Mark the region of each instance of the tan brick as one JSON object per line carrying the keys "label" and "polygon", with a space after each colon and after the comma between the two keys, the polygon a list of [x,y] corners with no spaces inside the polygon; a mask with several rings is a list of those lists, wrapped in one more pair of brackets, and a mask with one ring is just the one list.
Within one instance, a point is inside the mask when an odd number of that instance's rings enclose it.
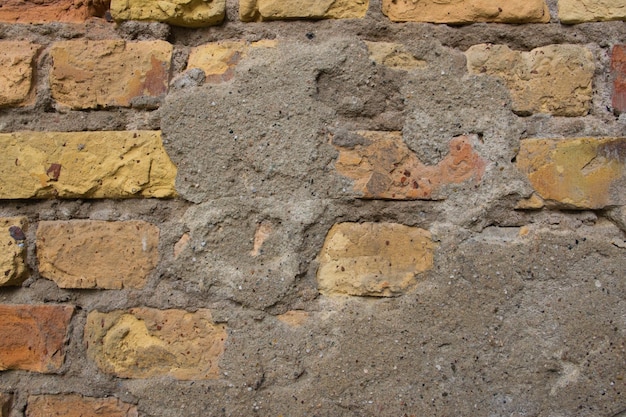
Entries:
{"label": "tan brick", "polygon": [[425,230],[394,223],[340,223],[334,225],[328,233],[319,257],[319,266],[317,276],[319,292],[328,295],[341,294],[363,296],[393,296],[398,295],[417,285],[417,275],[432,268],[434,247],[430,233]]}
{"label": "tan brick", "polygon": [[103,221],[73,220],[69,221],[41,221],[37,230],[37,253],[40,274],[46,278],[53,279],[60,288],[95,288],[106,289],[141,288],[145,285],[149,274],[157,264],[159,256],[158,252],[159,230],[155,225],[141,221],[109,222]]}
{"label": "tan brick", "polygon": [[0,198],[9,199],[40,198],[117,198],[140,197],[172,197],[176,195],[174,187],[176,169],[163,148],[159,131],[128,131],[124,132],[21,132],[0,135],[0,147],[3,151],[0,155]]}
{"label": "tan brick", "polygon": [[28,397],[28,404],[26,410],[26,417],[46,417],[53,416],[76,417],[90,416],[107,417],[138,417],[137,406],[125,403],[114,397],[102,398],[85,397],[77,394],[61,394],[59,395],[36,395]]}
{"label": "tan brick", "polygon": [[81,39],[54,43],[49,51],[53,61],[53,66],[50,75],[50,85],[52,97],[62,105],[75,109],[88,109],[120,106],[124,108],[143,101],[156,100],[167,92],[169,79],[172,45],[163,41],[126,42],[122,40],[111,40],[93,41]]}
{"label": "tan brick", "polygon": [[128,20],[151,21],[164,22],[173,25],[187,27],[203,27],[220,24],[223,20],[225,16],[226,3],[225,0],[167,0],[155,2],[154,0],[111,0],[111,14],[114,19],[118,21]]}
{"label": "tan brick", "polygon": [[31,89],[33,74],[33,60],[40,46],[28,42],[20,41],[0,41],[0,107],[28,104],[32,101]]}
{"label": "tan brick", "polygon": [[5,393],[0,393],[0,417],[9,417],[10,413],[11,406],[12,400],[12,395]]}
{"label": "tan brick", "polygon": [[514,51],[503,45],[482,44],[473,46],[466,51],[468,69],[470,73],[496,76],[502,79],[510,91],[513,101],[513,110],[520,115],[529,115],[535,113],[547,113],[559,116],[577,116],[586,115],[589,111],[593,94],[592,87],[592,80],[595,67],[592,54],[587,48],[575,45],[551,45],[535,49],[529,52]]}
{"label": "tan brick", "polygon": [[0,10],[0,22],[19,23],[79,22],[83,22],[91,16],[103,16],[107,8],[108,0],[83,0],[79,1],[73,0],[2,0]]}
{"label": "tan brick", "polygon": [[512,0],[504,1],[482,0],[449,0],[445,1],[435,0],[383,0],[382,6],[383,12],[391,20],[397,22],[413,21],[418,22],[442,23],[463,24],[477,22],[523,23],[540,22],[549,22],[550,14],[545,0]]}
{"label": "tan brick", "polygon": [[426,61],[417,58],[407,50],[405,46],[401,44],[384,42],[369,42],[365,41],[368,50],[370,59],[380,65],[383,65],[395,69],[408,71],[416,69],[425,68],[427,65]]}
{"label": "tan brick", "polygon": [[290,19],[299,18],[316,19],[363,18],[367,12],[369,5],[369,0],[253,0],[239,0],[239,13],[241,21],[256,21]]}
{"label": "tan brick", "polygon": [[441,199],[446,197],[443,189],[446,185],[472,181],[479,182],[484,174],[486,163],[472,148],[470,136],[460,136],[450,141],[449,154],[435,166],[424,165],[403,141],[401,132],[358,131],[349,134],[358,136],[360,144],[350,147],[338,146],[339,154],[335,167],[339,173],[353,180],[353,188],[362,198],[407,200],[420,199]]}
{"label": "tan brick", "polygon": [[517,161],[518,168],[527,176],[537,193],[547,202],[564,208],[587,209],[599,209],[609,206],[626,204],[626,138],[579,138],[575,139],[527,139],[522,141]]}
{"label": "tan brick", "polygon": [[203,70],[206,76],[206,81],[216,83],[230,80],[234,75],[234,70],[239,61],[246,56],[250,48],[271,47],[276,47],[276,41],[267,40],[250,43],[243,41],[230,41],[210,43],[195,47],[191,50],[188,62],[187,69],[198,68]]}
{"label": "tan brick", "polygon": [[70,320],[73,313],[73,307],[58,305],[0,305],[0,370],[15,369],[32,371],[44,373],[53,373],[58,372],[63,364],[65,354],[64,350],[66,337]]}
{"label": "tan brick", "polygon": [[28,270],[25,263],[26,255],[25,232],[27,228],[27,219],[24,217],[14,217],[12,218],[0,218],[0,286],[5,286],[20,285],[27,277]]}
{"label": "tan brick", "polygon": [[147,378],[159,376],[170,376],[177,379],[188,380],[215,379],[219,377],[219,362],[224,350],[224,344],[227,337],[225,325],[213,324],[210,310],[200,309],[194,313],[181,310],[161,310],[146,308],[135,308],[128,311],[114,311],[106,314],[96,311],[89,313],[85,329],[85,339],[88,357],[103,371],[124,378]]}
{"label": "tan brick", "polygon": [[586,22],[620,20],[626,20],[626,0],[559,0],[558,5],[558,15],[561,22],[567,24],[573,24]]}

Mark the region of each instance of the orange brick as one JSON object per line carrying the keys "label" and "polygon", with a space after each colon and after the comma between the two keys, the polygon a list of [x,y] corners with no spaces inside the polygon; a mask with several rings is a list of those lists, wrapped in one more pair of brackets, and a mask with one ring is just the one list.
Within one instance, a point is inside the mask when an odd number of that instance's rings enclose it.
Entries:
{"label": "orange brick", "polygon": [[29,104],[31,95],[31,89],[33,74],[33,60],[38,50],[39,46],[28,42],[20,41],[0,41],[0,107]]}
{"label": "orange brick", "polygon": [[84,0],[80,1],[70,0],[2,0],[2,7],[0,7],[0,22],[17,23],[37,23],[60,22],[83,22],[91,16],[103,16],[107,8],[108,0]]}
{"label": "orange brick", "polygon": [[111,222],[101,221],[74,220],[70,221],[45,221],[40,223],[37,232],[37,254],[39,262],[39,270],[42,276],[54,280],[60,288],[95,288],[106,289],[141,288],[145,285],[148,275],[158,263],[158,251],[159,229],[154,225],[141,221]]}
{"label": "orange brick", "polygon": [[64,349],[70,321],[74,308],[70,306],[56,305],[0,305],[0,370],[17,369],[45,373],[53,373],[58,372],[63,364],[65,355]]}
{"label": "orange brick", "polygon": [[138,417],[137,408],[133,405],[125,403],[114,397],[100,398],[85,397],[77,394],[63,394],[61,395],[38,395],[28,397],[28,403],[26,411],[26,417],[47,417],[52,416],[75,417],[91,416],[106,417]]}

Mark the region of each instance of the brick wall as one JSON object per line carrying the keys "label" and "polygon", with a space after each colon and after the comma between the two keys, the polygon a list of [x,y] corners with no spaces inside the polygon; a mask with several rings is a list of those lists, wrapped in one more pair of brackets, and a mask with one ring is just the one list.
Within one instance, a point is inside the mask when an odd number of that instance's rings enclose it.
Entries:
{"label": "brick wall", "polygon": [[622,0],[445,1],[373,0],[282,1],[268,0],[4,0],[0,5],[0,407],[0,417],[75,416],[617,416],[626,411],[626,6]]}

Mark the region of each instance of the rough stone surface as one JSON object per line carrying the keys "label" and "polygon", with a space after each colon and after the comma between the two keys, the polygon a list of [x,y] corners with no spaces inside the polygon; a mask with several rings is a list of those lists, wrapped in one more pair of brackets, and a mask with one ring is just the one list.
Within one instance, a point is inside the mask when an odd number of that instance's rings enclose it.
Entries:
{"label": "rough stone surface", "polygon": [[188,70],[196,68],[204,71],[207,82],[222,82],[230,80],[234,75],[234,70],[239,61],[247,55],[250,48],[267,47],[275,47],[276,41],[263,41],[253,42],[249,44],[243,41],[232,41],[228,42],[223,42],[206,44],[193,48],[190,54],[187,66]]}
{"label": "rough stone surface", "polygon": [[446,1],[428,0],[423,1],[403,0],[382,0],[383,13],[395,22],[404,22],[408,21],[438,23],[464,24],[478,22],[526,23],[535,22],[549,22],[550,16],[547,4],[544,0],[521,0],[496,2],[488,0],[450,0]]}
{"label": "rough stone surface", "polygon": [[167,92],[169,79],[172,45],[163,41],[126,42],[122,40],[105,40],[99,41],[73,40],[54,43],[51,48],[50,54],[53,60],[53,67],[50,73],[50,86],[52,97],[61,105],[76,109],[89,109],[120,106],[153,107],[157,105],[159,98]]}
{"label": "rough stone surface", "polygon": [[239,14],[242,21],[254,21],[288,19],[300,18],[317,19],[351,19],[364,17],[369,7],[369,0],[325,0],[321,1],[315,0],[296,1],[292,0],[239,0]]}
{"label": "rough stone surface", "polygon": [[0,41],[0,107],[28,104],[28,99],[31,94],[33,71],[33,60],[38,50],[39,46],[29,42],[17,41]]}
{"label": "rough stone surface", "polygon": [[571,24],[600,21],[621,20],[626,20],[626,0],[558,0],[558,17],[562,23]]}
{"label": "rough stone surface", "polygon": [[225,14],[226,0],[174,0],[160,1],[156,3],[152,0],[111,0],[111,14],[114,19],[118,21],[131,20],[164,22],[173,25],[188,27],[203,27],[219,24],[223,21]]}
{"label": "rough stone surface", "polygon": [[427,65],[426,61],[417,58],[407,50],[407,48],[402,44],[383,42],[366,42],[370,59],[380,65],[384,65],[393,69],[404,70],[408,71],[423,68]]}
{"label": "rough stone surface", "polygon": [[5,286],[20,285],[27,277],[28,270],[25,263],[26,257],[26,238],[25,233],[27,229],[27,219],[24,217],[14,217],[12,218],[0,217],[0,286]]}
{"label": "rough stone surface", "polygon": [[127,131],[123,132],[21,132],[0,135],[0,143],[3,151],[0,157],[0,198],[10,199],[31,198],[116,198],[139,197],[171,197],[176,195],[174,188],[176,169],[163,148],[160,131]]}
{"label": "rough stone surface", "polygon": [[36,395],[28,397],[28,403],[26,411],[26,417],[45,417],[54,416],[77,417],[89,416],[116,417],[138,417],[137,406],[125,403],[116,398],[98,398],[86,397],[76,394],[62,394],[60,395]]}
{"label": "rough stone surface", "polygon": [[60,288],[96,288],[105,289],[142,288],[146,283],[149,274],[157,264],[159,256],[158,251],[159,231],[157,227],[146,222],[138,221],[115,222],[71,220],[72,221],[48,221],[40,222],[37,231],[37,253],[40,274],[44,277],[54,280]]}
{"label": "rough stone surface", "polygon": [[81,1],[69,0],[3,0],[0,9],[0,22],[17,23],[36,23],[59,22],[83,22],[91,16],[103,16],[107,8],[108,2],[105,0],[85,0]]}
{"label": "rough stone surface", "polygon": [[525,174],[536,191],[544,199],[565,208],[590,209],[599,209],[609,206],[626,204],[626,138],[578,138],[561,140],[549,139],[531,139],[523,140],[517,162],[518,168]]}
{"label": "rough stone surface", "polygon": [[613,79],[613,90],[612,101],[613,111],[618,114],[626,112],[626,45],[616,45],[612,48],[611,61],[611,67]]}
{"label": "rough stone surface", "polygon": [[319,257],[320,264],[317,275],[319,292],[326,295],[342,294],[364,296],[398,296],[417,284],[417,275],[432,268],[434,247],[430,233],[426,230],[393,223],[341,223],[333,226],[327,236]]}
{"label": "rough stone surface", "polygon": [[548,113],[558,116],[583,116],[589,112],[593,95],[592,83],[595,67],[592,54],[587,48],[576,45],[551,45],[535,49],[529,52],[514,51],[504,45],[481,44],[473,46],[466,52],[468,69],[472,73],[496,76],[502,79],[510,90],[513,101],[513,110],[520,115],[529,115],[535,113]]}
{"label": "rough stone surface", "polygon": [[60,371],[64,361],[65,353],[65,341],[70,320],[73,313],[73,307],[57,305],[12,305],[2,304],[0,308],[0,359],[0,371],[13,369],[33,371],[43,373],[54,373]]}
{"label": "rough stone surface", "polygon": [[219,361],[224,351],[224,346],[227,335],[225,325],[214,324],[209,310],[201,309],[193,313],[182,310],[161,310],[146,308],[134,308],[127,311],[115,311],[108,313],[93,311],[88,315],[84,335],[87,346],[87,355],[103,371],[124,378],[146,378],[158,376],[169,376],[177,379],[188,380],[214,379],[219,377]]}
{"label": "rough stone surface", "polygon": [[441,189],[448,185],[471,181],[479,183],[484,173],[486,162],[472,149],[472,138],[465,136],[457,137],[450,141],[448,155],[436,165],[428,166],[422,163],[417,157],[404,143],[400,132],[383,132],[361,131],[344,133],[335,136],[333,140],[340,152],[335,167],[339,173],[348,177],[354,181],[353,188],[362,198],[405,199],[438,199],[445,198],[445,193]]}
{"label": "rough stone surface", "polygon": [[9,417],[9,415],[11,407],[12,399],[12,395],[5,393],[0,393],[0,417]]}

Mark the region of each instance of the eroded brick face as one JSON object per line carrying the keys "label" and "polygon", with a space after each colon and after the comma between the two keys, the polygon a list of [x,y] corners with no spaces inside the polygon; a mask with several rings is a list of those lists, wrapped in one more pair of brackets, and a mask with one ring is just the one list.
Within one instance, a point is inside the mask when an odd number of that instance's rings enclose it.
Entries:
{"label": "eroded brick face", "polygon": [[291,0],[284,1],[270,0],[239,0],[239,14],[242,21],[278,20],[299,18],[314,19],[327,19],[360,18],[364,17],[368,9],[369,4],[369,0],[326,0],[322,1],[314,0],[295,1]]}
{"label": "eroded brick face", "polygon": [[74,310],[72,306],[56,305],[13,305],[1,304],[0,309],[0,371],[9,369],[24,370],[45,373],[55,373],[61,370],[65,356],[65,343],[68,332],[69,323]]}
{"label": "eroded brick face", "polygon": [[558,17],[562,23],[571,24],[600,21],[622,20],[626,20],[626,2],[623,0],[558,0]]}
{"label": "eroded brick face", "polygon": [[26,255],[27,247],[26,235],[27,225],[27,219],[23,217],[4,218],[0,217],[0,286],[11,286],[21,284],[27,277]]}
{"label": "eroded brick face", "polygon": [[225,325],[214,324],[209,310],[201,309],[193,313],[182,310],[160,310],[142,307],[123,311],[119,310],[108,313],[103,313],[96,311],[89,313],[85,329],[85,339],[88,357],[103,371],[124,378],[146,378],[162,376],[169,376],[177,379],[190,380],[214,379],[219,377],[219,361],[224,351],[224,344],[227,337]]}
{"label": "eroded brick face", "polygon": [[3,0],[0,10],[0,22],[31,24],[29,23],[68,22],[82,23],[92,16],[102,16],[107,8],[107,0],[86,0],[82,1],[66,0]]}
{"label": "eroded brick face", "polygon": [[203,27],[219,24],[224,20],[226,1],[222,0],[171,0],[159,2],[156,8],[153,0],[111,0],[111,14],[114,19],[120,21],[131,20],[163,22],[178,26],[191,27]]}
{"label": "eroded brick face", "polygon": [[28,104],[31,95],[33,75],[33,61],[39,47],[38,45],[28,42],[22,41],[0,41],[0,107],[7,107]]}

